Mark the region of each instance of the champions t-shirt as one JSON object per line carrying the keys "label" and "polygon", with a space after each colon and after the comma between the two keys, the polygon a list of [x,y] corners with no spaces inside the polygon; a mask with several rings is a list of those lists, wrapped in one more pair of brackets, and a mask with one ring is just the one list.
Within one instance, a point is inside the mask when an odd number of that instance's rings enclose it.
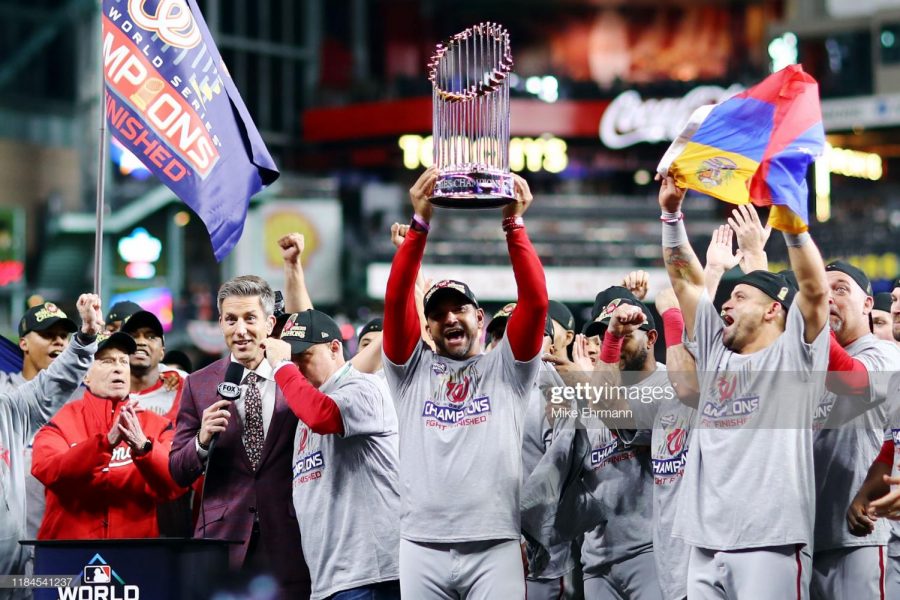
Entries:
{"label": "champions t-shirt", "polygon": [[419,343],[405,365],[395,365],[384,355],[384,370],[397,410],[400,428],[401,538],[417,542],[449,543],[520,538],[519,497],[522,469],[523,416],[540,364],[540,353],[525,363],[515,360],[508,339],[504,338],[492,351],[462,361],[437,355],[423,343]]}
{"label": "champions t-shirt", "polygon": [[301,420],[298,424],[294,440],[293,477],[293,502],[300,528],[304,553],[311,576],[313,600],[325,598],[338,592],[399,577],[399,531],[398,430],[397,417],[386,385],[381,378],[359,372],[348,363],[327,380],[319,389],[336,403],[341,413],[344,435],[322,435],[312,432]]}
{"label": "champions t-shirt", "polygon": [[816,510],[814,548],[816,552],[840,548],[887,544],[890,528],[886,519],[877,519],[874,533],[863,537],[854,536],[848,529],[846,518],[847,510],[866,477],[869,468],[880,452],[887,422],[887,406],[884,402],[887,391],[888,373],[900,370],[900,349],[896,345],[867,334],[846,347],[847,353],[864,364],[869,374],[869,393],[861,397],[840,397],[827,390],[816,410],[815,421],[814,455],[816,482]]}
{"label": "champions t-shirt", "polygon": [[689,438],[689,446],[672,535],[694,546],[717,551],[812,543],[815,506],[815,482],[813,458],[813,418],[816,406],[824,395],[830,333],[826,323],[810,345],[804,341],[804,320],[797,301],[788,310],[784,333],[763,350],[742,356],[727,349],[722,342],[724,324],[705,291],[698,302],[695,327],[697,371],[701,388],[698,415]]}

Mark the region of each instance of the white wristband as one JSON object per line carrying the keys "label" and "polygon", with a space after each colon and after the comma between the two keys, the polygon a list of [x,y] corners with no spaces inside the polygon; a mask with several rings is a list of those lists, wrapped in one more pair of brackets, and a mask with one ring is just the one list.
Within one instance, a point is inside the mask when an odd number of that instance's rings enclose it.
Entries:
{"label": "white wristband", "polygon": [[788,247],[798,248],[813,240],[808,232],[803,232],[799,234],[794,234],[783,232],[783,236]]}

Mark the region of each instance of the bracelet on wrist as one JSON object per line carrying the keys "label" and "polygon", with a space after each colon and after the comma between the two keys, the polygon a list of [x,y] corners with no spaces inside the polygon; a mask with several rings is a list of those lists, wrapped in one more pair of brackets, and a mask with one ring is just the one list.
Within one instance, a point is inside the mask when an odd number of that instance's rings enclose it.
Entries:
{"label": "bracelet on wrist", "polygon": [[504,231],[508,233],[515,230],[519,229],[523,229],[525,225],[523,217],[520,215],[509,217],[505,217],[502,221],[502,227]]}
{"label": "bracelet on wrist", "polygon": [[430,225],[423,219],[419,215],[415,214],[411,217],[410,228],[423,233],[428,233],[430,230]]}
{"label": "bracelet on wrist", "polygon": [[678,211],[674,213],[663,212],[660,217],[660,221],[671,224],[676,223],[684,219],[684,215],[682,211]]}
{"label": "bracelet on wrist", "polygon": [[209,450],[209,445],[207,444],[202,443],[200,439],[200,434],[199,430],[196,436],[196,440],[198,445],[202,450],[207,451]]}

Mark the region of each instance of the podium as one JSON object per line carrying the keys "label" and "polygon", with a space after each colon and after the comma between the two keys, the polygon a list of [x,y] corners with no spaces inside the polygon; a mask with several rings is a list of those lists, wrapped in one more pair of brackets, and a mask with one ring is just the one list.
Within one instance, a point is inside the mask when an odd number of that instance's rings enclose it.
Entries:
{"label": "podium", "polygon": [[71,585],[80,587],[35,589],[34,600],[71,598],[81,600],[100,598],[111,600],[206,600],[228,573],[228,547],[232,542],[219,540],[184,538],[151,538],[147,539],[59,540],[28,540],[21,543],[35,546],[34,576],[50,575],[75,577]]}

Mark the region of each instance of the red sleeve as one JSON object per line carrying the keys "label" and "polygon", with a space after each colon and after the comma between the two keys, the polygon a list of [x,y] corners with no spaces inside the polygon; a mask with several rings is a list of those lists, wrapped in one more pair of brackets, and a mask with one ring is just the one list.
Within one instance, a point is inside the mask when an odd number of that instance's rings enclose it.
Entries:
{"label": "red sleeve", "polygon": [[410,359],[421,336],[419,319],[415,302],[415,282],[423,258],[426,240],[426,234],[410,229],[394,257],[386,289],[383,331],[383,349],[386,356],[393,364],[403,365]]}
{"label": "red sleeve", "polygon": [[868,372],[864,364],[858,360],[851,357],[840,344],[832,331],[830,340],[828,374],[826,381],[826,386],[828,390],[836,394],[846,396],[861,396],[867,394],[869,387],[869,381]]}
{"label": "red sleeve", "polygon": [[544,272],[539,258],[530,241],[524,228],[517,228],[507,234],[508,249],[517,286],[517,300],[516,307],[509,318],[505,334],[508,339],[515,359],[519,361],[530,361],[540,352],[549,303]]}
{"label": "red sleeve", "polygon": [[275,375],[276,381],[293,413],[314,432],[320,434],[336,434],[343,435],[344,431],[342,418],[339,407],[329,396],[319,391],[303,376],[295,365],[291,364],[279,368]]}
{"label": "red sleeve", "polygon": [[662,315],[664,335],[666,348],[682,344],[683,339],[684,325],[683,312],[678,308],[669,308]]}
{"label": "red sleeve", "polygon": [[94,476],[94,471],[108,464],[112,455],[106,435],[99,433],[72,446],[57,425],[52,422],[40,430],[36,436],[33,445],[32,474],[47,487],[59,489],[61,486],[78,481],[90,481]]}
{"label": "red sleeve", "polygon": [[884,464],[890,467],[893,467],[894,449],[893,441],[889,440],[884,442],[879,455],[876,457],[875,462]]}

